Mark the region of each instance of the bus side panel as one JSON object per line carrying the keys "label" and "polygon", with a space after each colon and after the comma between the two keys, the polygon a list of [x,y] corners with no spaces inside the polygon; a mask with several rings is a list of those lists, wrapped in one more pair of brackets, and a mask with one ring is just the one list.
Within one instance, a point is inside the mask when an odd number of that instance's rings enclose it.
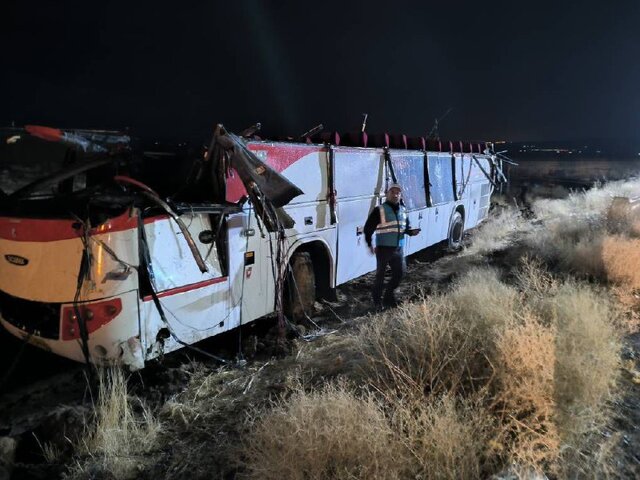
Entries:
{"label": "bus side panel", "polygon": [[453,179],[453,172],[450,153],[438,153],[428,152],[428,168],[431,198],[433,206],[430,210],[430,225],[432,229],[431,235],[429,236],[430,244],[437,243],[447,238],[452,207],[455,201]]}
{"label": "bus side panel", "polygon": [[465,230],[473,228],[477,225],[478,221],[478,215],[480,191],[480,185],[476,183],[466,186],[469,191],[467,200],[468,206],[466,209]]}
{"label": "bus side panel", "polygon": [[199,235],[202,231],[210,231],[212,227],[208,215],[200,214],[190,215],[186,214],[181,217],[197,247],[201,255],[205,260],[209,271],[204,273],[200,271],[185,239],[177,224],[168,218],[145,225],[145,231],[149,248],[153,269],[155,285],[158,293],[215,278],[222,276],[217,253],[215,246],[209,253],[210,245],[200,242]]}
{"label": "bus side panel", "polygon": [[363,229],[367,218],[372,209],[378,205],[381,192],[384,187],[384,159],[380,150],[367,150],[344,148],[335,148],[335,182],[338,200],[337,204],[338,222],[337,285],[345,282],[375,269],[375,258],[368,250],[364,236]]}
{"label": "bus side panel", "polygon": [[167,296],[159,295],[167,323],[162,320],[153,300],[149,295],[140,302],[140,312],[144,329],[144,340],[145,358],[148,360],[156,357],[162,353],[167,353],[183,347],[174,337],[187,344],[191,344],[233,328],[238,325],[236,311],[228,308],[229,294],[229,280],[225,277],[221,282]]}
{"label": "bus side panel", "polygon": [[483,182],[485,183],[480,183],[480,191],[477,224],[487,218],[490,206],[491,186],[488,181]]}
{"label": "bus side panel", "polygon": [[419,251],[427,247],[428,245],[428,237],[431,226],[429,224],[429,213],[427,208],[422,208],[407,212],[408,214],[411,228],[420,228],[421,230],[419,234],[415,236],[405,236],[405,255],[409,255]]}
{"label": "bus side panel", "polygon": [[237,320],[232,322],[233,326],[248,323],[273,311],[275,286],[274,275],[274,265],[276,250],[276,233],[269,233],[264,226],[259,227],[254,213],[250,208],[241,214],[231,216],[228,223],[229,265],[230,282],[229,287],[229,307],[232,311],[237,311]]}
{"label": "bus side panel", "polygon": [[168,352],[182,347],[173,336],[167,336],[170,331],[183,342],[193,343],[233,327],[228,314],[230,275],[224,275],[216,245],[200,242],[200,232],[212,230],[210,217],[205,214],[185,215],[182,218],[201,255],[205,259],[209,272],[201,273],[182,233],[177,225],[168,219],[144,226],[150,252],[156,291],[162,305],[168,324],[162,320],[149,291],[141,301],[142,341],[147,359],[152,358],[163,352]]}
{"label": "bus side panel", "polygon": [[[491,172],[491,165],[490,160],[483,156],[476,155],[472,164],[471,179],[472,186],[470,204],[472,205],[473,215],[469,219],[474,221],[464,226],[467,228],[472,228],[478,225],[488,214],[490,203],[490,198],[492,191],[491,184],[481,169],[488,174]],[[478,166],[478,162],[482,167],[482,169]]]}
{"label": "bus side panel", "polygon": [[429,227],[428,222],[427,201],[425,184],[424,153],[415,151],[391,151],[391,159],[397,179],[403,189],[402,196],[403,202],[407,210],[411,227],[422,229],[417,236],[405,238],[405,255],[409,255],[426,247]]}

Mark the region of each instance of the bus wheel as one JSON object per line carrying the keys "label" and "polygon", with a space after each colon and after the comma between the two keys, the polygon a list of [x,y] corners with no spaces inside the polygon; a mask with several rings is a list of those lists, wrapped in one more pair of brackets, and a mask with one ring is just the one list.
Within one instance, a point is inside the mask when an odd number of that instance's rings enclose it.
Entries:
{"label": "bus wheel", "polygon": [[448,246],[451,251],[457,251],[462,248],[462,244],[464,232],[464,220],[460,212],[456,211],[452,217],[450,224],[449,230],[448,241]]}
{"label": "bus wheel", "polygon": [[316,285],[315,274],[312,260],[309,252],[295,252],[291,259],[287,285],[287,291],[285,291],[285,313],[295,322],[303,321],[307,316],[311,317],[314,312],[314,306],[316,294]]}

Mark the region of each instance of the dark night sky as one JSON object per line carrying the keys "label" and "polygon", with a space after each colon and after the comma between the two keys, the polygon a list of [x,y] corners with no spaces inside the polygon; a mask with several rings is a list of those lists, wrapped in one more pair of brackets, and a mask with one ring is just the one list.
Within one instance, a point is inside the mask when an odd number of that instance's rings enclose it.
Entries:
{"label": "dark night sky", "polygon": [[636,1],[484,1],[346,2],[262,1],[256,0],[123,2],[3,0],[0,10],[0,37],[3,53],[0,81],[0,124],[29,123],[91,128],[130,128],[139,135],[178,139],[204,137],[218,120],[237,130],[260,120],[271,133],[299,134],[319,122],[339,131],[359,128],[362,111],[370,114],[368,130],[424,134],[448,107],[454,108],[442,124],[441,133],[450,138],[528,140],[626,137],[640,143],[640,3]]}

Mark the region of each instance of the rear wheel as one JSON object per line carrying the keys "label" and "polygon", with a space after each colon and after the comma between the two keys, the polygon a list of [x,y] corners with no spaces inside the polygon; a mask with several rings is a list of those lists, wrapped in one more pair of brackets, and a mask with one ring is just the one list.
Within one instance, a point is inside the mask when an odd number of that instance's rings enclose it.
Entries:
{"label": "rear wheel", "polygon": [[285,312],[293,321],[298,322],[304,320],[307,316],[311,317],[313,314],[316,292],[316,282],[314,269],[312,260],[309,252],[296,252],[292,257],[290,263],[290,269],[288,277],[285,306]]}
{"label": "rear wheel", "polygon": [[448,239],[448,246],[450,250],[455,251],[462,249],[462,244],[464,232],[464,220],[461,213],[457,210],[453,215],[450,223]]}

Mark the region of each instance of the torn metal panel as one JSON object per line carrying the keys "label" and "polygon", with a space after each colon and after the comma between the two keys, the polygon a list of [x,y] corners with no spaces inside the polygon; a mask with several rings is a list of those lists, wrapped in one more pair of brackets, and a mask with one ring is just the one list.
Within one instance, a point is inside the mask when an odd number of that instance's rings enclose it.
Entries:
{"label": "torn metal panel", "polygon": [[287,204],[294,198],[303,194],[302,190],[261,160],[247,148],[240,138],[233,134],[225,132],[220,126],[214,136],[216,143],[220,144],[224,149],[230,152],[230,166],[236,170],[247,188],[247,193],[253,190],[252,186],[256,185],[265,198],[276,208],[282,207]]}

